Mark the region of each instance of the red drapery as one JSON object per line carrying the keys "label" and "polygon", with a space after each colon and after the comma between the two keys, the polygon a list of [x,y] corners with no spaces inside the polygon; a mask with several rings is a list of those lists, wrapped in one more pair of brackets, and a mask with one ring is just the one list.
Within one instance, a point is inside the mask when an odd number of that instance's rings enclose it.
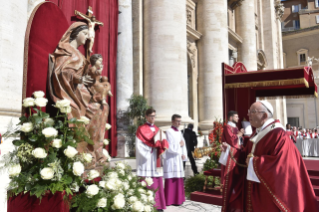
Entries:
{"label": "red drapery", "polygon": [[[48,58],[49,54],[54,52],[56,46],[69,25],[76,21],[81,21],[81,18],[76,18],[73,11],[77,10],[83,13],[87,13],[88,6],[92,7],[94,14],[98,20],[104,23],[104,26],[97,28],[93,50],[93,53],[100,53],[103,57],[104,68],[102,75],[107,76],[112,86],[113,97],[109,98],[110,111],[108,123],[112,124],[112,128],[106,134],[106,138],[110,138],[109,152],[112,157],[117,156],[116,117],[116,55],[118,27],[118,0],[47,0],[47,3],[41,4],[30,21],[28,27],[26,35],[26,46],[25,57],[28,61],[25,66],[24,81],[24,98],[31,96],[34,91],[39,90],[46,90],[46,83],[48,63]],[[80,46],[79,50],[84,54],[84,48]]]}

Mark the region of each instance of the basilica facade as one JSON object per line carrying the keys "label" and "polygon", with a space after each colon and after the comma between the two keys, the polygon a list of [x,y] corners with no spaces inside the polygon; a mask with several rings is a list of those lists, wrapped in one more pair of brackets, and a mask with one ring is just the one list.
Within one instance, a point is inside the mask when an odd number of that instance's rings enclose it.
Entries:
{"label": "basilica facade", "polygon": [[[170,125],[171,114],[177,113],[181,115],[185,124],[192,123],[202,131],[204,135],[211,129],[215,120],[222,118],[222,76],[221,67],[223,62],[231,65],[239,61],[243,62],[248,71],[283,68],[283,57],[281,27],[281,19],[283,12],[280,1],[274,0],[164,0],[157,1],[148,0],[119,0],[119,13],[117,61],[117,110],[119,114],[128,108],[128,99],[132,94],[143,95],[151,106],[157,110],[157,124],[164,129]],[[0,79],[1,89],[0,96],[1,100],[0,113],[0,132],[4,132],[10,122],[17,123],[21,112],[25,35],[28,19],[35,7],[44,0],[12,0],[4,2],[0,10],[0,65],[2,75]],[[275,116],[285,122],[286,118],[286,100],[281,97],[270,100],[275,107],[277,112]],[[118,123],[118,149],[124,148],[126,138],[124,125],[119,118]],[[118,151],[119,157],[127,154],[123,151]]]}

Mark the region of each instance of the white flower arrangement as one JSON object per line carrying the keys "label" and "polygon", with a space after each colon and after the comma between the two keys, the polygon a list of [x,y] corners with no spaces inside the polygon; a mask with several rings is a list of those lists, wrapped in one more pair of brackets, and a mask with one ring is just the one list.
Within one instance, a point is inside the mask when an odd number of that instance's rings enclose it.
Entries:
{"label": "white flower arrangement", "polygon": [[[96,170],[90,170],[86,176],[85,165],[91,163],[93,158],[91,154],[85,153],[79,154],[77,147],[78,143],[83,142],[82,137],[76,137],[74,129],[82,127],[83,132],[85,128],[84,124],[88,124],[90,120],[85,117],[81,117],[80,120],[69,120],[67,114],[72,111],[71,102],[65,99],[56,102],[55,107],[59,109],[57,116],[53,117],[37,108],[46,106],[48,102],[43,91],[37,91],[33,93],[33,98],[27,98],[23,100],[23,106],[29,109],[30,115],[20,117],[20,126],[17,130],[20,134],[19,140],[14,140],[15,150],[8,155],[8,161],[4,164],[8,169],[9,176],[11,179],[8,190],[14,195],[28,192],[40,199],[50,190],[54,194],[55,191],[64,192],[68,195],[73,195],[72,200],[71,208],[76,207],[78,211],[83,211],[89,204],[91,208],[86,211],[100,212],[113,211],[117,210],[130,212],[137,211],[154,211],[154,192],[141,184],[148,185],[152,183],[151,179],[143,179],[132,175],[131,167],[124,163],[120,162],[114,167],[103,170],[104,175],[100,175],[100,172]],[[103,154],[109,162],[111,158],[107,150],[103,149]],[[101,145],[109,146],[109,140],[105,139]],[[102,178],[100,182],[93,182],[92,180],[98,177]],[[112,125],[106,124],[106,130],[110,129]],[[76,127],[70,127],[70,125],[76,125]],[[20,188],[25,188],[22,192]]]}

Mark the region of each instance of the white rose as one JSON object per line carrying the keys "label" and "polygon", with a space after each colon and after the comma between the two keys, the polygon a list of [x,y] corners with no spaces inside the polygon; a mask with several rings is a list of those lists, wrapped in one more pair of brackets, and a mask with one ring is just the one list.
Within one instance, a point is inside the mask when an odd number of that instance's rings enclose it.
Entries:
{"label": "white rose", "polygon": [[99,184],[100,187],[105,188],[106,186],[106,182],[104,181],[100,181]]}
{"label": "white rose", "polygon": [[52,137],[56,137],[58,135],[58,131],[54,128],[52,127],[48,127],[42,130],[42,134],[45,135],[46,138]]}
{"label": "white rose", "polygon": [[89,174],[88,175],[88,179],[91,180],[92,180],[100,176],[100,173],[98,171],[94,170],[90,170]]}
{"label": "white rose", "polygon": [[22,103],[23,107],[25,107],[25,108],[34,106],[34,99],[30,97],[29,98],[25,98],[23,101],[23,105]]}
{"label": "white rose", "polygon": [[141,199],[143,202],[147,202],[148,200],[147,196],[145,194],[141,194]]}
{"label": "white rose", "polygon": [[26,122],[28,123],[23,123],[23,125],[22,125],[20,130],[26,133],[31,132],[33,129],[33,124],[30,122]]}
{"label": "white rose", "polygon": [[75,182],[71,184],[71,190],[74,192],[79,192],[79,188],[80,188],[78,184]]}
{"label": "white rose", "polygon": [[130,196],[132,197],[128,198],[128,202],[132,204],[133,203],[139,200],[138,199],[136,196]]}
{"label": "white rose", "polygon": [[33,94],[34,97],[37,98],[43,98],[45,94],[43,91],[35,91]]}
{"label": "white rose", "polygon": [[144,212],[152,212],[152,207],[148,205],[144,206]]}
{"label": "white rose", "polygon": [[77,176],[81,176],[84,172],[85,169],[83,164],[81,162],[77,161],[78,162],[74,162],[73,165],[73,174]]}
{"label": "white rose", "polygon": [[144,181],[142,181],[141,184],[143,187],[146,187],[146,182]]}
{"label": "white rose", "polygon": [[19,175],[21,171],[21,167],[20,164],[15,164],[11,166],[10,166],[8,170],[8,173],[10,177],[13,177]]}
{"label": "white rose", "polygon": [[71,106],[66,107],[60,108],[60,112],[62,113],[69,114],[67,113],[71,113],[72,109]]}
{"label": "white rose", "polygon": [[36,98],[34,102],[36,106],[41,107],[45,107],[47,104],[48,100],[45,98],[37,98],[37,100]]}
{"label": "white rose", "polygon": [[84,116],[81,116],[81,118],[77,120],[80,122],[82,122],[86,125],[90,123],[90,119]]}
{"label": "white rose", "polygon": [[130,181],[132,180],[132,176],[130,174],[128,177],[129,182]]}
{"label": "white rose", "polygon": [[121,188],[122,186],[122,181],[118,179],[115,179],[115,186],[116,184],[117,188]]}
{"label": "white rose", "polygon": [[89,186],[88,187],[86,193],[89,198],[93,197],[94,195],[98,194],[99,190],[98,186],[94,184]]}
{"label": "white rose", "polygon": [[103,142],[104,145],[109,145],[109,140],[108,139],[104,139]]}
{"label": "white rose", "polygon": [[102,198],[98,201],[97,206],[98,207],[103,208],[107,206],[107,199],[106,198]]}
{"label": "white rose", "polygon": [[118,174],[115,172],[109,172],[108,175],[108,177],[112,179],[113,178],[118,178]]}
{"label": "white rose", "polygon": [[132,209],[134,212],[139,212],[145,210],[142,208],[144,208],[142,203],[140,201],[136,201],[134,204],[133,202]]}
{"label": "white rose", "polygon": [[89,163],[91,163],[91,162],[93,158],[91,154],[87,153],[83,153],[82,156],[84,160],[85,161]]}
{"label": "white rose", "polygon": [[32,151],[32,155],[36,158],[43,158],[47,157],[47,153],[46,153],[45,149],[38,147],[40,148],[37,148]]}
{"label": "white rose", "polygon": [[153,196],[154,195],[153,191],[149,190],[145,193],[149,196]]}
{"label": "white rose", "polygon": [[121,169],[125,169],[126,167],[124,163],[119,162],[119,163],[116,164],[116,168]]}
{"label": "white rose", "polygon": [[154,183],[152,178],[150,177],[146,177],[145,179],[145,183],[146,182],[148,186],[150,186]]}
{"label": "white rose", "polygon": [[108,180],[105,184],[105,188],[109,190],[114,190],[112,191],[117,190],[117,185],[116,187],[115,179],[112,179]]}
{"label": "white rose", "polygon": [[128,190],[127,195],[131,196],[132,195],[134,194],[134,190],[133,189],[129,189],[131,190]]}
{"label": "white rose", "polygon": [[61,148],[62,146],[62,140],[60,139],[53,139],[52,146],[53,147],[57,148]]}
{"label": "white rose", "polygon": [[118,209],[122,209],[125,205],[125,201],[124,196],[123,194],[119,194],[115,196],[114,199],[114,204],[112,205],[112,209],[114,210]]}
{"label": "white rose", "polygon": [[140,188],[138,190],[139,193],[144,194],[146,193],[144,189]]}
{"label": "white rose", "polygon": [[44,168],[40,171],[41,177],[41,178],[45,180],[49,180],[53,178],[54,176],[54,170],[51,168]]}
{"label": "white rose", "polygon": [[128,190],[130,188],[129,183],[125,182],[123,182],[122,185],[124,189],[124,190]]}
{"label": "white rose", "polygon": [[61,109],[62,108],[69,107],[71,103],[68,99],[65,99],[57,101],[55,107],[56,105],[56,107]]}
{"label": "white rose", "polygon": [[154,200],[154,197],[152,196],[148,196],[147,199],[148,202],[152,204],[152,203],[156,202]]}
{"label": "white rose", "polygon": [[107,150],[105,149],[103,149],[102,152],[105,156],[106,157],[108,158],[108,161],[111,161],[111,158]]}
{"label": "white rose", "polygon": [[54,120],[51,118],[47,118],[44,120],[44,124],[46,124],[52,126],[54,125]]}
{"label": "white rose", "polygon": [[69,158],[73,158],[78,152],[74,147],[69,146],[64,150],[64,154]]}
{"label": "white rose", "polygon": [[105,127],[106,129],[107,130],[111,129],[111,125],[109,124],[107,122]]}

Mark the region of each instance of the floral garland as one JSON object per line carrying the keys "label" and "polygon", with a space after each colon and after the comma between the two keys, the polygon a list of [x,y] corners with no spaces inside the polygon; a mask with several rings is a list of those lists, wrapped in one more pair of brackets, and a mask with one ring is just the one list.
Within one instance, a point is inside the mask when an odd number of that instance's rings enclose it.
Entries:
{"label": "floral garland", "polygon": [[220,144],[221,146],[222,140],[223,130],[226,123],[224,123],[220,120],[216,120],[214,123],[214,129],[210,132],[209,137],[210,144],[213,148],[214,150],[211,154],[210,160],[211,158],[211,163],[213,163],[212,167],[215,168],[217,168],[219,164],[218,161],[220,157],[221,153]]}
{"label": "floral garland", "polygon": [[[104,176],[100,176],[99,172],[95,170],[91,170],[88,174],[87,179],[83,179],[83,174],[85,170],[85,164],[91,163],[93,155],[85,153],[80,154],[77,150],[78,143],[84,141],[92,145],[93,143],[85,127],[90,121],[87,117],[82,117],[78,120],[74,118],[68,120],[67,114],[71,112],[70,101],[65,99],[56,102],[55,106],[59,111],[55,117],[51,117],[48,113],[43,112],[41,108],[46,106],[48,101],[44,96],[44,92],[38,91],[33,93],[34,98],[29,97],[23,100],[23,107],[29,108],[29,115],[20,117],[20,122],[16,131],[19,135],[20,139],[12,141],[16,149],[12,152],[4,155],[2,162],[4,168],[8,168],[8,172],[11,179],[8,189],[9,197],[27,192],[41,199],[49,190],[53,195],[57,192],[65,192],[65,196],[74,195],[71,201],[71,208],[77,208],[77,211],[143,211],[147,212],[154,211],[154,191],[147,189],[146,185],[150,186],[153,182],[151,178],[142,179],[135,177],[131,174],[131,169],[128,165],[121,163],[117,163],[115,168],[104,170]],[[103,153],[110,162],[111,158],[106,149],[103,149]],[[95,184],[91,181],[99,177],[103,180]],[[109,140],[105,139],[103,142],[105,146],[109,144]],[[106,130],[110,129],[112,125],[106,124]]]}

